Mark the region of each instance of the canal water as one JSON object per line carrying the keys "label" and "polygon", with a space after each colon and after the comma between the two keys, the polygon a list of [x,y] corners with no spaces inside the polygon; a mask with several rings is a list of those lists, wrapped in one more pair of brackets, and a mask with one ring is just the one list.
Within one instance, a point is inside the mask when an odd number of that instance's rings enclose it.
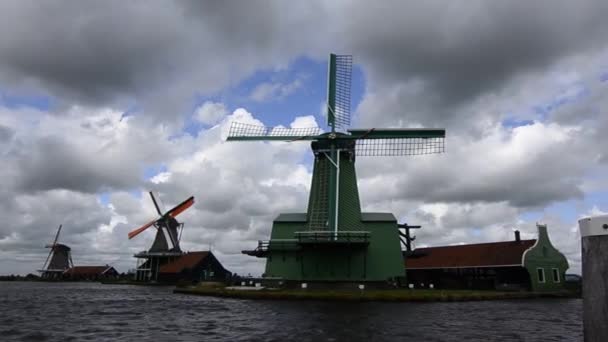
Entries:
{"label": "canal water", "polygon": [[226,299],[171,294],[171,287],[147,287],[74,283],[0,282],[0,341],[285,341],[289,340],[308,341],[582,341],[582,303],[580,299],[521,300],[476,302],[434,303],[350,303],[294,301],[261,301]]}

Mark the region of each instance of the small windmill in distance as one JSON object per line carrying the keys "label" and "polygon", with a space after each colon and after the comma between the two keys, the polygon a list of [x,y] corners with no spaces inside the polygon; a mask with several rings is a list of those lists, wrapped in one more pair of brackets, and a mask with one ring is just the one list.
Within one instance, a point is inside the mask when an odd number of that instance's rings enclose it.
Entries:
{"label": "small windmill in distance", "polygon": [[50,248],[49,253],[43,265],[42,269],[39,270],[43,279],[53,280],[62,278],[64,272],[73,266],[71,255],[71,249],[66,245],[57,243],[59,238],[62,227],[62,225],[60,225],[52,243],[45,246],[45,248]]}

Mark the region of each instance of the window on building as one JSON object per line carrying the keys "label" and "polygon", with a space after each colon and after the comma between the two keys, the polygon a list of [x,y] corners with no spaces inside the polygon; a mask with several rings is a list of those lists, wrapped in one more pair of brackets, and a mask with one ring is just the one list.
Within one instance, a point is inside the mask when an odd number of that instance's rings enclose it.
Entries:
{"label": "window on building", "polygon": [[540,283],[544,283],[545,281],[545,276],[544,269],[542,268],[537,268],[537,272],[538,282]]}
{"label": "window on building", "polygon": [[560,281],[559,269],[555,268],[552,269],[553,281],[555,283],[559,283]]}

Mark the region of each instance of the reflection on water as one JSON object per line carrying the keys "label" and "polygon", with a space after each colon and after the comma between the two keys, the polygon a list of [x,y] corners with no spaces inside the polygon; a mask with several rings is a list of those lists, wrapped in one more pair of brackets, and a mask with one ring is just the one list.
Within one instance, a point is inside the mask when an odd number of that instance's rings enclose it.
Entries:
{"label": "reflection on water", "polygon": [[277,341],[293,340],[310,341],[489,341],[582,341],[581,299],[535,300],[448,303],[355,303],[237,300],[172,294],[170,287],[147,287],[74,283],[0,282],[0,341],[148,341],[192,341],[215,340],[245,341],[252,340]]}

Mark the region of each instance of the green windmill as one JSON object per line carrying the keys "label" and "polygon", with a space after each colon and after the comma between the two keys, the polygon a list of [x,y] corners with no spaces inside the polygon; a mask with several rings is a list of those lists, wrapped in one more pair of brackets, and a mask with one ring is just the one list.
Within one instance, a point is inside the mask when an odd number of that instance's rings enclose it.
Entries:
{"label": "green windmill", "polygon": [[227,141],[310,141],[315,158],[307,213],[282,213],[274,220],[270,241],[259,241],[256,249],[243,251],[244,254],[266,258],[265,277],[291,283],[344,282],[351,283],[374,282],[383,283],[403,278],[405,274],[403,254],[401,250],[397,220],[392,213],[362,213],[360,203],[354,163],[357,156],[396,156],[440,153],[444,151],[445,129],[348,129],[345,133],[336,130],[350,126],[350,90],[352,66],[352,56],[331,54],[329,64],[327,112],[329,131],[324,133],[318,128],[298,128],[268,127],[232,122]]}

